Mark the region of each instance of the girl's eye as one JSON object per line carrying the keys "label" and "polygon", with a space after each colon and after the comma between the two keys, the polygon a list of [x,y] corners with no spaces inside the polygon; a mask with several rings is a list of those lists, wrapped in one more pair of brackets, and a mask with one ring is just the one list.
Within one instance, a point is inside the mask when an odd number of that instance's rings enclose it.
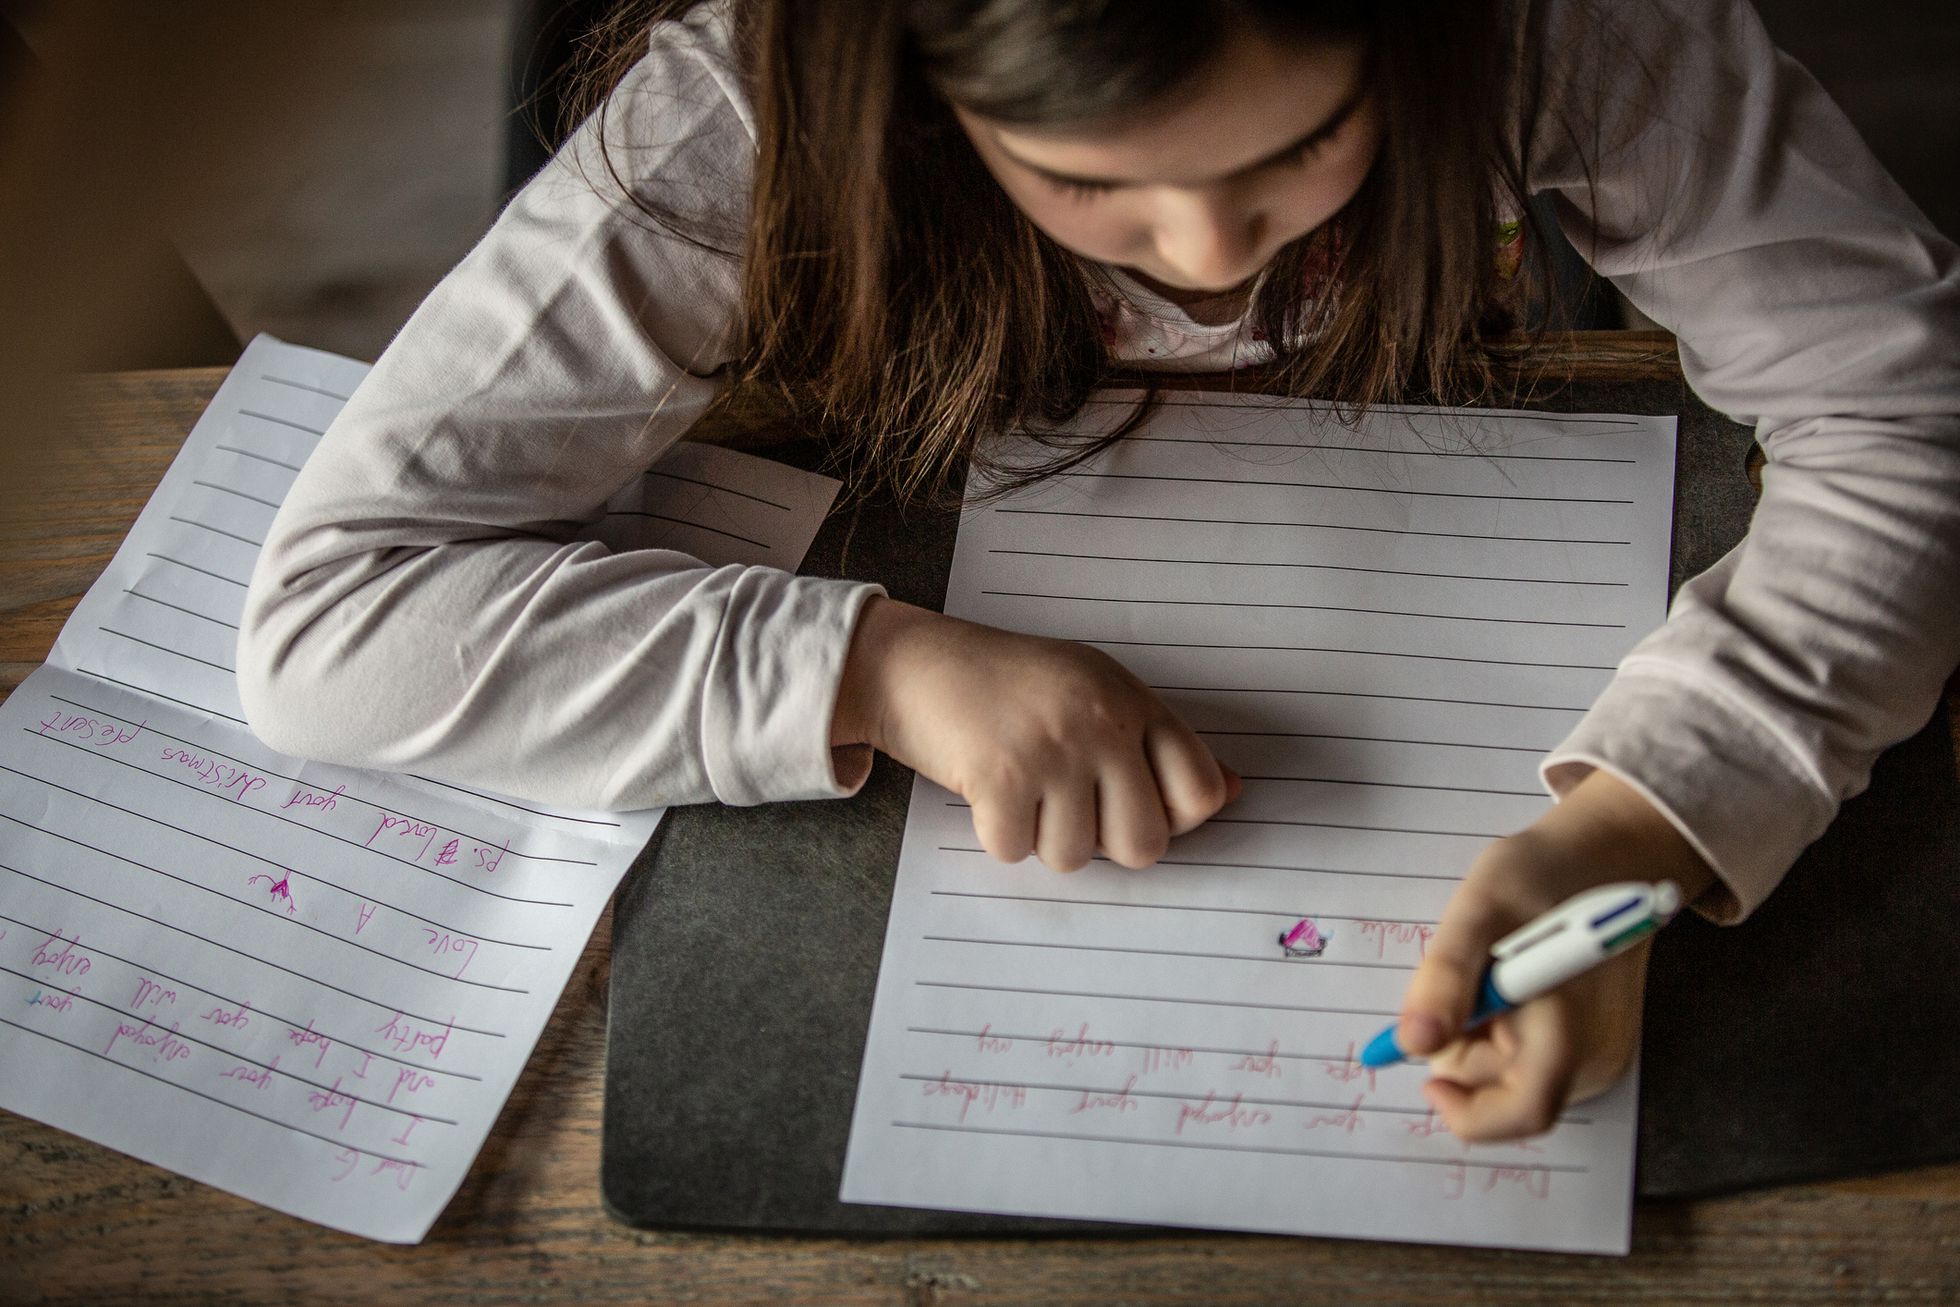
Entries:
{"label": "girl's eye", "polygon": [[1086,202],[1115,190],[1114,186],[1108,183],[1086,182],[1049,177],[1045,179],[1055,189],[1071,200],[1077,202]]}

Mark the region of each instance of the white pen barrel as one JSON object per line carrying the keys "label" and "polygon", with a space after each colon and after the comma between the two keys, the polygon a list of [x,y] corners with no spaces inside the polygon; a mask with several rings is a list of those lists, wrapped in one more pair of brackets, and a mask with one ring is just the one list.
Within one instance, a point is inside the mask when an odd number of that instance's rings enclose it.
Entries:
{"label": "white pen barrel", "polygon": [[1599,942],[1588,930],[1568,930],[1524,951],[1518,956],[1497,961],[1491,966],[1491,982],[1508,1003],[1520,1004],[1559,985],[1597,964],[1603,956]]}

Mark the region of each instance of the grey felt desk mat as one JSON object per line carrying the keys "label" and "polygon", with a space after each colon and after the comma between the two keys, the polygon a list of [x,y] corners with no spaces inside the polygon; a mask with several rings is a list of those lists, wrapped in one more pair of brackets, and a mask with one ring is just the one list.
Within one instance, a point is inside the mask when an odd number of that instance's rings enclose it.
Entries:
{"label": "grey felt desk mat", "polygon": [[[1140,1232],[1138,1227],[844,1204],[836,1199],[911,782],[911,772],[881,756],[863,790],[849,801],[674,809],[629,877],[615,905],[602,1172],[603,1197],[615,1217],[638,1226],[880,1234]],[[1766,905],[1743,926],[1720,931],[1693,917],[1675,923],[1658,940],[1650,980],[1642,1069],[1639,1191],[1646,1196],[1681,1196],[1960,1157],[1960,1119],[1952,1086],[1960,1081],[1960,982],[1947,962],[1960,906],[1960,805],[1945,715],[1881,760],[1871,791],[1852,802]],[[1574,385],[1545,406],[1570,411],[1673,412],[1681,414],[1673,569],[1675,583],[1707,566],[1742,535],[1753,500],[1743,471],[1751,434],[1703,408],[1678,382]],[[876,580],[900,599],[940,608],[957,525],[953,515],[875,505],[826,523],[803,571]],[[775,456],[813,467],[809,446],[782,446]]]}

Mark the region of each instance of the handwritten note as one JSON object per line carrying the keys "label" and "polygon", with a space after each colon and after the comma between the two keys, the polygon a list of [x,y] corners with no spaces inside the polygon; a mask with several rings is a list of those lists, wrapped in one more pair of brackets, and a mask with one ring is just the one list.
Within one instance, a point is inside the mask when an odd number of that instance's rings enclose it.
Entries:
{"label": "handwritten note", "polygon": [[848,1201],[1306,1234],[1625,1252],[1629,1233],[1635,1093],[1631,1080],[1572,1110],[1546,1138],[1499,1146],[1463,1146],[1426,1109],[1420,1065],[1364,1070],[1356,1053],[1395,1011],[1450,892],[1480,847],[1545,810],[1534,764],[1578,720],[1632,643],[1664,617],[1673,468],[1672,418],[1380,409],[1352,427],[1319,406],[1253,397],[1185,394],[1096,462],[963,520],[947,597],[948,613],[1102,647],[1139,674],[1246,780],[1243,798],[1142,873],[1099,859],[1073,876],[990,859],[957,797],[921,779],[913,794],[843,1185]]}
{"label": "handwritten note", "polygon": [[[362,364],[260,337],[242,355],[113,561],[62,631],[51,658],[0,706],[0,1105],[295,1215],[380,1240],[419,1241],[460,1183],[537,1040],[603,906],[661,814],[563,811],[454,785],[306,762],[262,747],[243,723],[231,667],[246,583],[270,519],[321,433],[367,370]],[[731,451],[688,445],[616,495],[592,534],[622,533],[621,547],[675,547],[716,562],[798,563],[834,497],[837,483]]]}

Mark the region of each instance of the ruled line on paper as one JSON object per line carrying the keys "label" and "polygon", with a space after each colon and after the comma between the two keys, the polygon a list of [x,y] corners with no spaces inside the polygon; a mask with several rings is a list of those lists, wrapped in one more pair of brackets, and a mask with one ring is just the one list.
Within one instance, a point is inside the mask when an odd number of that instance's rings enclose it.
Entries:
{"label": "ruled line on paper", "polygon": [[[45,886],[140,918],[150,925],[169,930],[247,960],[285,973],[308,983],[369,1005],[380,1011],[393,1011],[430,1025],[443,1026],[445,1020],[426,1016],[381,1001],[331,983],[170,922],[125,908],[87,894],[68,885],[35,876],[9,864],[0,863],[0,867],[18,876]],[[452,1017],[447,1024],[447,1028],[491,1038],[507,1038],[504,1032],[469,1027],[454,1023]],[[466,1076],[474,1081],[482,1077]],[[96,951],[91,943],[89,951]]]}
{"label": "ruled line on paper", "polygon": [[[256,419],[298,430],[315,437],[324,436],[324,429],[315,428],[291,419],[263,412],[245,409],[239,409],[240,416]],[[245,453],[245,451],[220,445],[215,448],[226,449],[230,452]],[[297,472],[298,468],[294,467],[290,470]]]}
{"label": "ruled line on paper", "polygon": [[[1154,866],[1196,868],[1219,870],[1264,870],[1298,872],[1328,875],[1455,882],[1460,876],[1445,874],[1396,872],[1368,869],[1315,867],[1309,865],[1264,863],[1241,861],[1209,861],[1166,857],[1157,861]],[[938,852],[991,856],[978,846],[961,846],[939,845]],[[1091,859],[1091,863],[1115,865],[1109,858],[1099,856]]]}
{"label": "ruled line on paper", "polygon": [[750,500],[784,511],[791,511],[791,506],[762,496],[725,485],[655,468],[648,471],[645,475],[650,478],[677,481],[702,487]]}
{"label": "ruled line on paper", "polygon": [[[412,868],[437,879],[468,888],[488,898],[529,907],[569,908],[576,905],[558,900],[543,900],[501,893],[423,865],[392,852],[357,843],[350,838],[273,812],[258,811],[256,815],[313,832],[373,855]],[[0,763],[0,771],[10,772],[92,803],[98,804],[230,850],[244,857],[313,879],[311,874],[150,814],[60,785]],[[227,805],[237,801],[208,787],[190,784],[167,774],[156,772],[105,753],[93,753],[95,757],[130,767],[151,777],[197,792]],[[79,748],[71,743],[27,729],[29,736]]]}
{"label": "ruled line on paper", "polygon": [[1472,657],[1397,650],[1362,649],[1333,646],[1318,646],[1203,643],[1199,642],[1151,641],[1085,636],[1058,636],[1083,644],[1159,648],[1185,648],[1255,652],[1303,652],[1372,657],[1386,657],[1473,664],[1551,669],[1611,672],[1617,670],[1612,664],[1567,663]]}
{"label": "ruled line on paper", "polygon": [[1252,1010],[1395,1018],[1400,1013],[1393,1009],[1365,1009],[1316,1005],[1270,1003],[1241,1000],[1226,1000],[1131,993],[1074,991],[1026,986],[1012,986],[929,980],[912,981],[918,987],[956,989],[983,992],[1133,1002],[1177,1004]]}
{"label": "ruled line on paper", "polygon": [[[1167,408],[1214,409],[1244,409],[1267,413],[1286,410],[1339,418],[1344,411],[1339,405],[1304,397],[1236,396],[1230,392],[1206,391],[1187,399],[1178,392],[1160,391],[1152,398],[1155,404]],[[1611,415],[1571,414],[1511,410],[1471,411],[1475,416],[1486,421],[1497,420],[1522,426],[1572,424],[1589,426],[1632,427],[1641,425],[1641,419]],[[1460,420],[1462,410],[1442,410],[1421,406],[1382,404],[1370,406],[1370,412],[1406,418],[1436,418],[1453,421]],[[1115,396],[1090,395],[1085,404],[1133,406],[1135,401]],[[1351,430],[1352,425],[1343,420],[1336,424]]]}
{"label": "ruled line on paper", "polygon": [[159,699],[208,714],[241,726],[247,725],[244,719],[200,703],[170,695],[162,691],[134,684],[86,667],[77,667],[78,674],[118,686],[136,693]]}
{"label": "ruled line on paper", "polygon": [[279,501],[265,498],[224,484],[203,479],[195,479],[191,484],[238,497],[276,510],[280,506]]}
{"label": "ruled line on paper", "polygon": [[766,548],[767,542],[684,518],[644,510],[615,509],[605,512],[605,517],[629,517],[667,522],[705,531],[744,543]]}
{"label": "ruled line on paper", "polygon": [[1260,489],[1284,488],[1325,490],[1345,494],[1377,494],[1405,497],[1494,500],[1517,502],[1611,505],[1632,505],[1631,499],[1566,496],[1542,496],[1455,491],[1420,490],[1408,488],[1379,488],[1345,485],[1338,483],[1301,482],[1270,479],[1180,476],[1162,474],[1095,472],[1068,470],[1053,474],[1058,477],[1092,480],[1123,480],[1228,485]]}
{"label": "ruled line on paper", "polygon": [[[141,975],[162,978],[178,986],[239,1010],[267,1017],[274,1023],[295,1031],[309,1029],[311,1025],[280,1016],[276,1011],[221,993],[158,968],[140,963],[90,942],[87,948],[90,955],[112,958]],[[332,1031],[322,1030],[337,1045],[420,1072],[480,1083],[484,1077],[475,1074],[404,1059],[397,1053],[377,1052]],[[0,862],[0,868],[53,889],[60,890],[113,910],[141,918],[150,924],[179,932],[228,951],[237,951],[176,926],[150,918],[126,908],[85,894],[71,887],[32,876]],[[56,932],[1,913],[0,920],[10,921],[27,929],[55,938]],[[453,1025],[452,1029],[491,1038],[507,1038],[503,1033]],[[335,991],[363,1002],[373,1002],[345,991]],[[401,1009],[372,1004],[379,1010],[397,1012]],[[416,1020],[428,1020],[417,1015]]]}
{"label": "ruled line on paper", "polygon": [[1158,692],[1307,695],[1393,702],[1415,702],[1496,708],[1510,710],[1539,711],[1579,714],[1589,710],[1586,706],[1523,703],[1436,696],[1407,695],[1372,691],[1348,691],[1306,687],[1206,685],[1177,685],[1150,683],[1146,687]]}
{"label": "ruled line on paper", "polygon": [[159,606],[172,609],[198,619],[218,625],[235,632],[239,629],[238,625],[197,610],[173,603],[142,592],[130,587],[125,587],[123,593]]}
{"label": "ruled line on paper", "polygon": [[262,548],[264,540],[238,533],[194,519],[175,514],[169,514],[168,520],[191,526],[253,546]]}
{"label": "ruled line on paper", "polygon": [[[212,1041],[173,1027],[171,1032],[175,1038],[187,1044],[203,1047],[315,1089],[344,1093],[352,1100],[387,1112],[451,1126],[459,1125],[457,1120],[423,1113],[416,1113],[382,1100],[369,1098],[312,1080],[299,1073],[257,1060],[224,1047]],[[86,1003],[114,1014],[149,1025],[151,1018],[144,1013],[125,1009],[76,991],[53,986],[55,990],[74,1000]],[[0,965],[0,971],[44,988],[50,987],[41,978]]]}
{"label": "ruled line on paper", "polygon": [[[1305,915],[1295,907],[1276,909],[1226,906],[1189,902],[1136,901],[953,890],[939,888],[929,891],[933,897],[1011,902],[1037,902],[1054,904],[1193,913],[1210,913],[1292,919]],[[1358,925],[1369,924],[1433,927],[1438,924],[1435,919],[1359,917],[1315,911],[1312,915],[1316,921],[1340,921]]]}
{"label": "ruled line on paper", "polygon": [[[401,808],[391,808],[355,793],[342,789],[331,792],[348,801],[362,804],[379,812],[404,816],[418,822],[437,825],[439,829],[467,837],[487,847],[495,847],[497,843],[487,836],[444,823],[436,823],[432,818]],[[141,726],[147,732],[229,760],[243,766],[246,760],[220,750],[211,749],[208,744],[178,735],[149,724],[146,720]],[[503,850],[511,857],[532,861],[583,866],[596,866],[598,860],[560,857],[538,854],[512,847]],[[128,720],[106,709],[52,693],[48,698],[110,720]],[[256,774],[280,779],[299,787],[309,787],[297,777],[261,765],[252,767]],[[45,733],[22,727],[30,734]],[[80,748],[65,738],[61,742]]]}
{"label": "ruled line on paper", "polygon": [[143,645],[174,657],[201,664],[219,671],[235,674],[235,668],[229,665],[216,662],[109,627],[98,625],[97,629],[104,634],[111,635]]}
{"label": "ruled line on paper", "polygon": [[[926,934],[919,937],[925,942],[952,943],[1014,948],[1059,949],[1073,951],[1148,956],[1193,958],[1290,966],[1299,965],[1290,959],[1263,954],[1228,953],[1050,941],[993,939]],[[1392,963],[1320,959],[1315,962],[1317,968],[1341,967],[1412,972],[1415,966]]]}
{"label": "ruled line on paper", "polygon": [[404,773],[412,778],[428,784],[451,790],[532,815],[544,817],[576,825],[588,825],[618,828],[622,826],[622,822],[613,819],[585,817],[555,812],[526,805],[503,796],[494,795],[449,782],[442,781],[416,773]]}
{"label": "ruled line on paper", "polygon": [[1016,548],[992,548],[986,552],[995,555],[1043,557],[1176,565],[1254,567],[1334,571],[1427,578],[1529,584],[1564,585],[1595,587],[1625,587],[1628,583],[1623,581],[1501,576],[1368,567],[1296,561],[1271,561],[1123,555]]}
{"label": "ruled line on paper", "polygon": [[1329,452],[1366,454],[1400,458],[1423,458],[1467,459],[1483,462],[1515,461],[1634,465],[1638,460],[1630,458],[1547,455],[1379,447],[1317,443],[1306,445],[1285,445],[1261,441],[1233,440],[1220,437],[1170,437],[1132,433],[1124,438],[1139,444],[1164,444],[1251,448],[1296,454]]}
{"label": "ruled line on paper", "polygon": [[[0,1017],[0,1022],[12,1028],[64,1046],[106,1063],[121,1070],[136,1074],[231,1110],[252,1117],[293,1133],[309,1137],[337,1147],[345,1147],[344,1141],[297,1126],[243,1106],[237,1103],[190,1087],[180,1082],[109,1057],[105,1054],[59,1038],[29,1026]],[[388,1157],[388,1161],[396,1165],[421,1169],[427,1164],[411,1159]],[[370,1156],[377,1156],[372,1149],[359,1150]]]}
{"label": "ruled line on paper", "polygon": [[1230,736],[1252,738],[1316,739],[1376,743],[1543,754],[1550,751],[1551,745],[1509,745],[1486,742],[1470,742],[1309,732],[1230,730],[1194,727],[1194,733],[1203,736]]}
{"label": "ruled line on paper", "polygon": [[[1177,1101],[1191,1101],[1200,1096],[1186,1092],[1115,1085],[1062,1084],[1001,1079],[988,1081],[990,1085],[1036,1092],[1055,1092],[1069,1094],[1110,1094],[1125,1093],[1135,1098]],[[1315,1110],[1352,1111],[1365,1115],[1424,1116],[1431,1112],[1429,1108],[1400,1105],[1374,1104],[1357,1107],[1350,1101],[1335,1102],[1322,1100],[1270,1098],[1235,1092],[1232,1097],[1246,1105]],[[929,1083],[940,1080],[942,1076],[924,1073],[909,1072],[900,1074],[900,1080]],[[1268,1056],[1265,1050],[1251,1050],[1250,1056]]]}
{"label": "ruled line on paper", "polygon": [[[1299,826],[1383,833],[1487,839],[1499,838],[1501,834],[1481,831],[1439,830],[1435,829],[1310,821],[1293,819],[1229,817],[1220,815],[1210,819],[1211,824],[1220,825],[1234,824]],[[970,810],[970,803],[958,800],[948,800],[942,806],[951,809]]]}
{"label": "ruled line on paper", "polygon": [[1343,1151],[1226,1144],[1185,1139],[1160,1139],[1052,1131],[1022,1130],[951,1123],[934,1123],[892,1120],[893,1127],[972,1134],[1036,1138],[1060,1141],[1122,1144],[1294,1157],[1311,1157],[1352,1161],[1402,1163],[1473,1168],[1585,1174],[1590,1169],[1584,1166],[1518,1161],[1484,1161],[1469,1157],[1429,1157],[1412,1154],[1373,1154]]}
{"label": "ruled line on paper", "polygon": [[[302,878],[309,887],[323,886],[378,908],[386,908],[398,915],[485,943],[536,951],[551,951],[550,946],[498,939],[474,930],[465,931],[376,896],[355,891],[310,871],[304,871],[267,858],[241,852],[228,845],[220,845],[237,853],[253,864],[270,867]],[[257,911],[275,911],[252,901],[93,845],[67,834],[34,824],[5,813],[0,813],[0,818],[153,873],[208,892]],[[166,826],[160,819],[148,818]]]}
{"label": "ruled line on paper", "polygon": [[[335,943],[396,963],[434,978],[471,987],[524,995],[528,990],[453,976],[372,947],[269,906],[249,900],[77,838],[71,835],[32,823],[10,814],[0,813],[0,820],[8,821],[194,889],[206,892],[256,914],[320,936]],[[266,859],[253,860],[311,880],[311,876]]]}
{"label": "ruled line on paper", "polygon": [[274,384],[322,395],[343,403],[351,398],[351,394],[345,394],[304,382],[270,374],[260,374],[259,379]]}
{"label": "ruled line on paper", "polygon": [[983,588],[979,593],[988,596],[1086,602],[1205,607],[1326,611],[1478,623],[1619,630],[1626,628],[1624,623],[1579,622],[1528,618],[1512,618],[1321,604],[1160,598],[1046,593]]}
{"label": "ruled line on paper", "polygon": [[184,561],[168,555],[150,551],[146,556],[211,577],[243,589],[249,586],[249,580],[240,580]]}
{"label": "ruled line on paper", "polygon": [[220,444],[214,447],[219,451],[231,453],[279,467],[296,474],[300,471],[300,466],[253,451],[234,446]]}
{"label": "ruled line on paper", "polygon": [[1632,540],[1569,537],[1552,537],[1418,530],[1402,527],[1387,527],[1263,519],[1235,519],[1099,512],[1021,507],[998,507],[991,511],[1006,514],[1215,525],[1262,526],[1421,537],[1537,543],[1591,545],[1624,547],[1632,545]]}

